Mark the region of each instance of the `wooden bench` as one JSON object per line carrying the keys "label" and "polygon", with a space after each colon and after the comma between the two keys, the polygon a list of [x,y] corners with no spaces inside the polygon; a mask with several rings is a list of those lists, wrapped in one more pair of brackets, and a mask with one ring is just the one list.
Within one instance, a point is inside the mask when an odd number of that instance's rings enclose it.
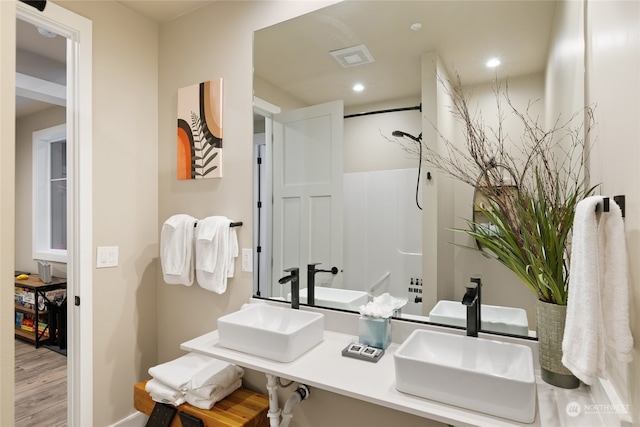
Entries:
{"label": "wooden bench", "polygon": [[[177,407],[178,412],[184,412],[201,419],[205,427],[269,427],[269,421],[267,415],[269,407],[268,397],[243,388],[239,388],[224,399],[218,402],[209,410],[201,409],[185,403]],[[135,409],[147,415],[151,414],[156,403],[145,389],[146,380],[134,385],[134,405]],[[177,412],[170,426],[177,427],[182,426]]]}

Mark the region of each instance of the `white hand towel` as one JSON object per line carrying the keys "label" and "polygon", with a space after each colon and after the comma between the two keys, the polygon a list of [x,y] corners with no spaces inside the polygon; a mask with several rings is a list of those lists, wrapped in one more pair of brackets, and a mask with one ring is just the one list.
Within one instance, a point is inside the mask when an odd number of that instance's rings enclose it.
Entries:
{"label": "white hand towel", "polygon": [[230,227],[231,220],[221,216],[212,216],[199,221],[196,230],[196,277],[198,284],[203,288],[221,294],[225,292],[227,287],[227,278],[234,276],[234,258],[238,256],[238,247],[236,230]]}
{"label": "white hand towel", "polygon": [[190,385],[192,378],[200,372],[213,364],[217,365],[220,361],[217,359],[196,353],[189,353],[178,358],[150,368],[148,372],[155,379],[161,382],[165,385],[177,390],[186,392]]}
{"label": "white hand towel", "polygon": [[630,333],[628,319],[628,290],[624,233],[620,210],[615,202],[610,201],[610,212],[598,214],[594,210],[602,200],[602,196],[591,196],[578,203],[574,220],[566,322],[562,347],[563,351],[562,362],[573,374],[587,385],[591,385],[597,376],[606,377],[605,356],[607,352],[622,361],[630,360],[633,342]]}
{"label": "white hand towel", "polygon": [[165,221],[161,230],[160,255],[164,281],[169,284],[181,284],[187,286],[191,286],[194,280],[193,253],[193,244],[194,226],[197,220],[193,217],[183,214],[178,214],[171,217]]}
{"label": "white hand towel", "polygon": [[629,289],[624,224],[620,207],[611,199],[609,213],[605,215],[604,235],[605,239],[605,267],[602,293],[602,303],[605,344],[607,354],[615,358],[620,362],[627,363],[632,361],[633,343],[629,321]]}
{"label": "white hand towel", "polygon": [[598,221],[595,211],[596,206],[602,201],[602,197],[594,196],[580,201],[576,207],[573,228],[573,234],[571,246],[571,259],[566,321],[562,346],[563,352],[562,362],[574,375],[587,384],[591,383],[601,363],[600,358],[602,354],[602,343],[600,339],[602,326],[599,284],[602,273],[600,266],[599,254],[600,244],[598,240]]}
{"label": "white hand towel", "polygon": [[188,391],[185,395],[185,400],[190,404],[199,408],[207,410],[211,409],[217,402],[225,398],[236,390],[242,386],[242,380],[238,379],[233,383],[227,386],[228,387],[221,388],[212,394],[210,398],[203,398],[196,394],[192,392]]}
{"label": "white hand towel", "polygon": [[145,389],[150,395],[152,399],[157,402],[171,404],[177,406],[185,402],[185,392],[174,389],[166,385],[155,379],[151,379],[145,384]]}

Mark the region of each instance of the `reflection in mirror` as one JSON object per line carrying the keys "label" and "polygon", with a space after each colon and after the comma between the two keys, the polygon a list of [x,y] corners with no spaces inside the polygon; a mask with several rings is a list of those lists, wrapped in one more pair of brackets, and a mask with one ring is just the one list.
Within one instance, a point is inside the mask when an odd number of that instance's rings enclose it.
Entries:
{"label": "reflection in mirror", "polygon": [[[455,317],[470,277],[482,277],[485,307],[519,326],[515,335],[533,335],[535,299],[511,272],[477,253],[451,245],[474,246],[465,233],[451,233],[451,228],[463,228],[472,215],[474,190],[424,167],[417,156],[408,154],[394,138],[412,145],[419,136],[428,144],[438,144],[437,131],[454,140],[462,135],[452,117],[436,75],[446,77],[458,74],[488,126],[497,121],[493,83],[508,78],[509,96],[516,105],[526,107],[531,100],[538,100],[531,113],[552,118],[559,112],[583,107],[582,78],[583,52],[580,2],[528,1],[363,1],[339,3],[261,30],[254,34],[254,78],[256,151],[263,159],[256,172],[256,214],[258,271],[254,272],[256,296],[287,300],[290,288],[277,282],[287,267],[301,268],[301,300],[307,287],[307,265],[318,263],[320,269],[338,268],[338,274],[315,275],[315,305],[358,311],[363,300],[385,293],[408,300],[400,316],[427,322],[432,311]],[[488,68],[484,63],[497,56],[502,62],[497,68]],[[437,322],[457,325],[458,319],[442,321]],[[569,96],[554,97],[560,90]],[[356,83],[362,85],[359,91],[352,90]]]}

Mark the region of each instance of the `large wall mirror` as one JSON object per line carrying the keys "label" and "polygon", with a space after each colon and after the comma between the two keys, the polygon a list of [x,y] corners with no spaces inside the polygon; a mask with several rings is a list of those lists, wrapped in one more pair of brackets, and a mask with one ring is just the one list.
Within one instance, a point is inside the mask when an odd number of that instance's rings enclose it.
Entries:
{"label": "large wall mirror", "polygon": [[[471,276],[483,278],[483,305],[495,307],[508,324],[488,327],[495,332],[526,336],[535,336],[535,299],[513,274],[481,254],[452,244],[475,246],[467,236],[450,230],[464,227],[473,213],[473,189],[450,179],[427,166],[405,149],[420,140],[436,144],[437,130],[457,139],[460,135],[436,77],[454,78],[457,74],[487,123],[496,120],[494,83],[507,84],[511,100],[525,106],[534,99],[534,113],[547,118],[566,104],[583,106],[583,70],[582,2],[546,1],[356,1],[338,3],[254,33],[254,131],[256,162],[254,199],[256,208],[254,221],[257,252],[254,273],[255,294],[260,297],[289,300],[289,283],[278,283],[288,267],[300,268],[302,304],[306,301],[307,280],[314,280],[315,305],[355,311],[365,302],[385,292],[408,301],[398,315],[407,319],[465,326],[461,299]],[[502,61],[498,68],[487,68],[487,61],[495,57]],[[558,86],[572,99],[556,100]],[[315,264],[315,273],[308,275],[309,264]]]}

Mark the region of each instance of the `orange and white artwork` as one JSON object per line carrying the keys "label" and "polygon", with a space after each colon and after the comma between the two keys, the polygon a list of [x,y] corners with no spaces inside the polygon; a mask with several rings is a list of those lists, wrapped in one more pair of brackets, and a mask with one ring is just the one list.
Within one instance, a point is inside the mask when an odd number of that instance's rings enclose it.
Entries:
{"label": "orange and white artwork", "polygon": [[178,90],[177,115],[177,179],[182,180],[222,177],[222,144],[223,138],[222,115],[222,102],[223,80],[219,79],[213,80],[183,88]]}

